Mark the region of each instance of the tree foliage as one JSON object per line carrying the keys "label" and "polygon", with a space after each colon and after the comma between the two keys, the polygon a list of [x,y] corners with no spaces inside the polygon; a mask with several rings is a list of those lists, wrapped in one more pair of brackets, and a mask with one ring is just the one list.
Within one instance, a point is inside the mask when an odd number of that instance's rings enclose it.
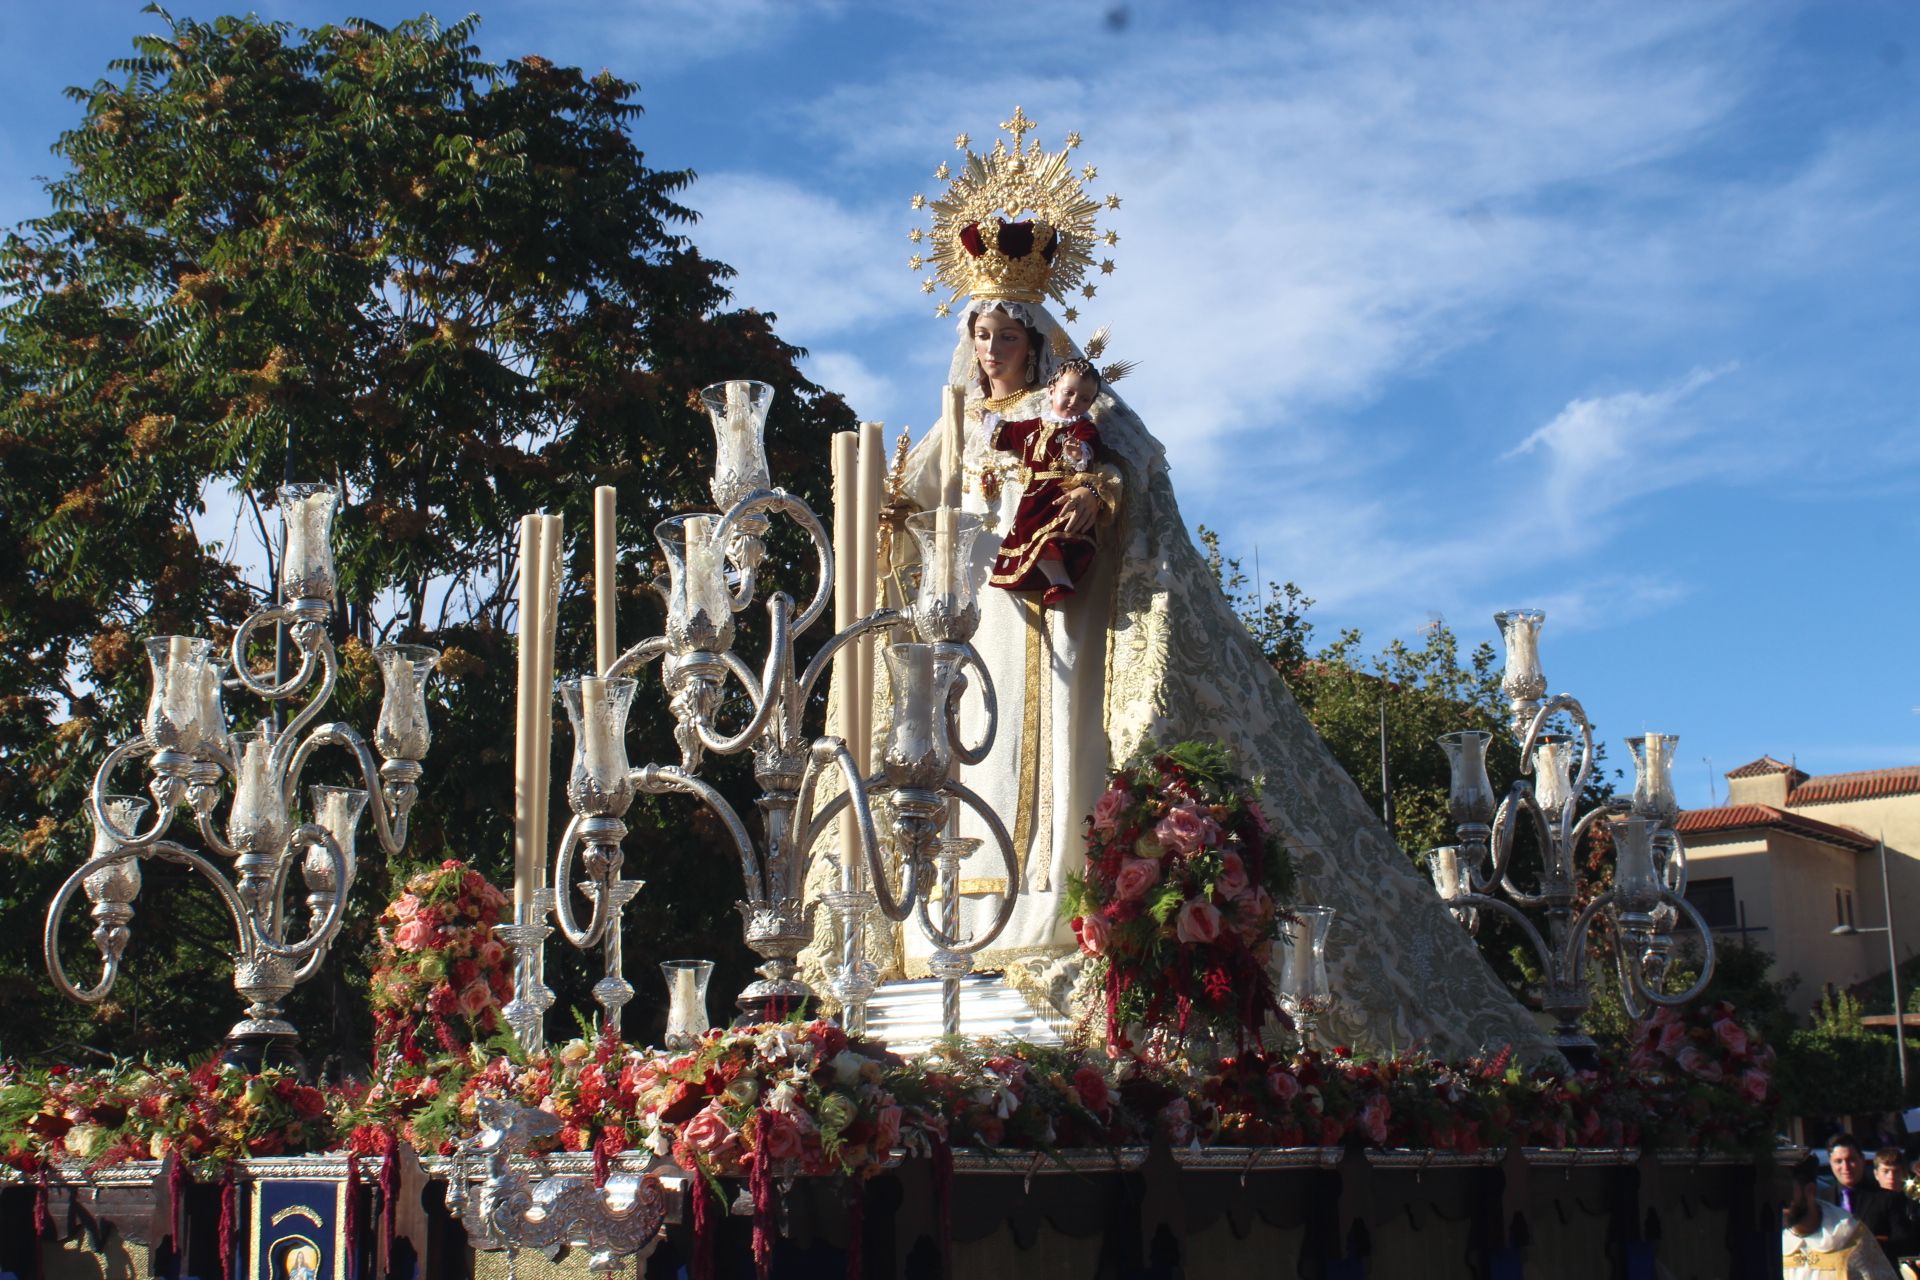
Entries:
{"label": "tree foliage", "polygon": [[[0,996],[15,1011],[1,1049],[26,1056],[210,1047],[236,1012],[219,957],[231,946],[209,895],[151,863],[126,979],[98,1017],[55,999],[29,948],[51,890],[87,853],[81,798],[108,746],[134,732],[147,681],[139,640],[172,631],[228,638],[239,619],[272,596],[273,564],[245,565],[232,529],[208,528],[208,497],[237,494],[242,520],[266,535],[275,485],[284,478],[335,481],[348,495],[336,533],[344,605],[334,621],[347,672],[333,715],[367,727],[378,695],[367,647],[386,638],[436,643],[447,652],[434,695],[434,741],[408,860],[459,855],[501,880],[510,862],[514,527],[522,511],[563,511],[571,543],[557,670],[590,662],[588,493],[601,482],[620,489],[623,638],[656,631],[650,529],[662,515],[705,506],[711,435],[694,393],[722,378],[757,378],[778,388],[768,439],[775,474],[801,494],[823,498],[826,432],[852,424],[845,403],[802,378],[767,314],[730,307],[728,267],[703,257],[688,239],[691,172],[649,169],[635,139],[636,86],[527,56],[491,65],[473,47],[474,23],[351,24],[304,30],[247,17],[204,22],[161,15],[165,27],[92,87],[72,91],[85,116],[54,148],[68,168],[46,185],[49,209],[0,241],[0,728]],[[711,954],[726,963],[715,990],[745,969],[736,921],[737,863],[715,853],[713,829],[684,811],[635,806],[628,865],[651,883],[630,911],[629,973],[669,953]],[[324,979],[301,989],[292,1011],[312,1042],[366,1045],[364,976],[371,924],[395,879],[366,842],[350,926]],[[664,699],[655,685],[641,692],[635,754],[672,755]],[[742,797],[740,766],[720,779]]]}

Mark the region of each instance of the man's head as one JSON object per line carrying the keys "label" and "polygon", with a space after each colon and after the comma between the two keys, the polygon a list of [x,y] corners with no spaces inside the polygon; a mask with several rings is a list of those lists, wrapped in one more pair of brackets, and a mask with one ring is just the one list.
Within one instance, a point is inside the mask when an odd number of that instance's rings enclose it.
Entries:
{"label": "man's head", "polygon": [[1828,1155],[1829,1165],[1836,1179],[1843,1188],[1853,1189],[1870,1185],[1868,1160],[1860,1142],[1852,1134],[1843,1134],[1831,1140]]}
{"label": "man's head", "polygon": [[1873,1171],[1877,1184],[1884,1189],[1892,1191],[1902,1191],[1906,1180],[1906,1161],[1902,1152],[1898,1148],[1887,1146],[1876,1152],[1873,1163]]}
{"label": "man's head", "polygon": [[1818,1171],[1818,1162],[1809,1154],[1792,1169],[1792,1188],[1790,1198],[1783,1210],[1783,1228],[1803,1237],[1818,1232],[1823,1216],[1818,1201],[1814,1194],[1814,1186]]}

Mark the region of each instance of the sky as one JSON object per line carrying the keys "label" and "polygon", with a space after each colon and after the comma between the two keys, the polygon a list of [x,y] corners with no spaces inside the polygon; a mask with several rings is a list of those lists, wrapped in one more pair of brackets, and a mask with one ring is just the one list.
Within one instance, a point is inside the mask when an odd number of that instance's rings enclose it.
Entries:
{"label": "sky", "polygon": [[[1112,323],[1115,354],[1141,362],[1121,391],[1166,446],[1182,511],[1266,581],[1298,583],[1323,638],[1357,627],[1371,648],[1444,619],[1468,644],[1495,639],[1495,609],[1543,607],[1542,661],[1552,688],[1579,696],[1622,764],[1621,738],[1649,730],[1681,734],[1676,784],[1688,808],[1725,796],[1724,771],[1767,753],[1816,774],[1920,762],[1920,584],[1912,568],[1920,524],[1920,6],[1907,3],[1095,4],[1058,0],[1030,10],[833,0],[526,0],[485,6],[476,41],[493,60],[535,53],[637,82],[644,112],[634,131],[654,166],[696,170],[694,243],[738,269],[735,302],[776,313],[781,336],[810,350],[808,371],[870,420],[927,429],[954,340],[907,269],[912,194],[931,194],[958,132],[989,140],[1018,103],[1051,149],[1078,130],[1121,242],[1080,327]],[[0,224],[42,213],[50,143],[79,113],[62,88],[90,82],[162,20],[120,0],[0,6]],[[255,9],[297,25],[416,16],[418,4],[300,2]],[[182,2],[172,12],[206,19],[239,6]]]}

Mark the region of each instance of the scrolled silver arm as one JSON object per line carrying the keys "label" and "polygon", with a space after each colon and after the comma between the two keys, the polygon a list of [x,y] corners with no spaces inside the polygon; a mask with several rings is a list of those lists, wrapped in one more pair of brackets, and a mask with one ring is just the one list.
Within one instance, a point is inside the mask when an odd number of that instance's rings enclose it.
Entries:
{"label": "scrolled silver arm", "polygon": [[803,706],[810,698],[819,680],[826,672],[836,654],[869,632],[897,626],[906,619],[905,611],[893,608],[882,608],[853,623],[846,629],[825,642],[809,663],[797,685],[798,699]]}
{"label": "scrolled silver arm", "polygon": [[[778,512],[788,516],[808,534],[816,550],[818,576],[814,597],[793,623],[793,634],[804,634],[823,614],[831,598],[834,573],[833,554],[830,538],[818,518],[801,499],[779,488],[757,491],[736,502],[712,531],[712,539],[723,546],[730,539],[736,525],[744,516]],[[736,600],[736,610],[745,607],[744,601]]]}
{"label": "scrolled silver arm", "polygon": [[283,801],[290,809],[296,804],[301,776],[313,753],[323,746],[338,746],[350,752],[357,761],[371,802],[368,806],[381,848],[390,856],[398,855],[408,842],[409,815],[390,816],[378,767],[371,750],[357,730],[343,722],[331,722],[315,728],[293,751],[288,763],[282,786]]}
{"label": "scrolled silver arm", "polygon": [[1450,909],[1490,909],[1502,914],[1519,926],[1536,953],[1543,972],[1550,975],[1555,972],[1556,964],[1550,947],[1535,925],[1518,907],[1504,899],[1476,892],[1461,895],[1444,903]]}
{"label": "scrolled silver arm", "polygon": [[651,637],[633,646],[621,654],[607,670],[600,674],[605,678],[609,679],[630,675],[649,663],[664,656],[668,649],[668,642],[664,635]]}
{"label": "scrolled silver arm", "polygon": [[259,610],[244,620],[235,634],[231,648],[233,677],[248,691],[266,700],[282,700],[296,692],[309,681],[317,654],[326,646],[302,645],[302,661],[300,667],[283,683],[277,685],[257,680],[253,675],[246,657],[247,645],[254,631],[270,623],[295,622],[297,614],[284,606],[274,606]]}
{"label": "scrolled silver arm", "polygon": [[105,798],[112,793],[110,785],[112,774],[122,761],[137,753],[152,755],[155,750],[143,735],[121,743],[112,750],[97,770],[88,799],[89,816],[96,827],[122,849],[138,849],[153,845],[170,826],[173,816],[173,806],[164,802],[156,804],[150,826],[145,832],[132,833],[122,830],[113,819],[105,803]]}
{"label": "scrolled silver arm", "polygon": [[[288,837],[288,849],[318,845],[324,849],[333,864],[334,883],[340,887],[333,895],[323,922],[301,942],[289,945],[281,943],[262,927],[258,918],[248,913],[253,939],[259,950],[282,959],[299,960],[330,945],[343,918],[350,876],[344,852],[327,829],[316,823],[306,823],[294,829]],[[283,893],[286,868],[291,862],[283,857],[282,867],[276,875],[276,884]]]}
{"label": "scrolled silver arm", "polygon": [[736,754],[760,736],[779,707],[779,699],[773,695],[785,678],[791,657],[788,629],[788,612],[792,602],[784,593],[774,592],[767,602],[770,624],[770,638],[764,675],[757,678],[744,660],[730,650],[721,655],[729,670],[747,691],[754,713],[746,725],[733,735],[719,736],[707,723],[697,723],[695,727],[704,748],[718,755]]}
{"label": "scrolled silver arm", "polygon": [[580,929],[571,906],[571,877],[574,852],[577,847],[581,815],[575,814],[563,833],[556,858],[554,878],[554,917],[563,935],[571,945],[584,950],[598,944],[603,937],[610,912],[606,910],[607,895],[598,892],[594,897],[593,913],[585,930]]}
{"label": "scrolled silver arm", "polygon": [[646,794],[680,793],[690,795],[700,800],[719,818],[731,837],[741,860],[743,876],[750,898],[756,901],[766,900],[766,884],[749,835],[744,824],[728,802],[713,787],[673,766],[650,764],[629,770],[629,778],[636,790]]}
{"label": "scrolled silver arm", "polygon": [[158,857],[190,866],[211,884],[227,908],[235,926],[237,945],[244,953],[252,937],[247,909],[232,886],[205,857],[173,841],[158,840],[136,849],[124,848],[91,858],[67,877],[50,902],[43,933],[43,951],[51,979],[63,995],[86,1004],[97,1004],[109,993],[119,973],[118,961],[103,962],[103,977],[97,985],[84,991],[73,986],[59,955],[58,925],[69,901],[90,875],[110,865],[131,858]]}
{"label": "scrolled silver arm", "polygon": [[[990,751],[997,735],[998,718],[997,695],[981,657],[970,642],[961,642],[955,646],[962,650],[961,673],[950,690],[945,713],[946,728],[951,749],[956,761],[966,767],[981,764]],[[960,726],[960,706],[963,694],[970,683],[964,676],[964,671],[970,665],[981,674],[979,688],[986,717],[986,725],[979,743],[969,746],[962,741]]]}
{"label": "scrolled silver arm", "polygon": [[[801,838],[794,851],[800,863],[792,879],[804,885],[813,852],[832,818],[857,795],[859,801],[853,804],[860,858],[871,873],[881,867],[878,836],[873,822],[868,785],[842,738],[822,738],[813,742],[798,790],[792,830]],[[831,768],[838,768],[845,788],[820,814],[815,815],[813,809],[822,775]]]}

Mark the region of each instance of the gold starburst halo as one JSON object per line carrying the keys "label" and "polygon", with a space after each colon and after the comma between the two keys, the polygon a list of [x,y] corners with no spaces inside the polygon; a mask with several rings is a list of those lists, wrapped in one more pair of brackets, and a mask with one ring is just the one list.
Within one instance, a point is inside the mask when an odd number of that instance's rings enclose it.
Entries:
{"label": "gold starburst halo", "polygon": [[[1062,150],[1050,153],[1033,133],[1035,125],[1019,106],[999,127],[1004,132],[983,155],[972,150],[966,133],[954,139],[965,158],[942,195],[914,198],[913,207],[932,210],[931,250],[922,261],[933,277],[920,281],[923,294],[945,289],[951,295],[937,307],[938,314],[949,314],[956,303],[967,297],[1041,302],[1048,297],[1064,304],[1074,294],[1091,297],[1092,289],[1081,287],[1089,272],[1111,273],[1111,258],[1095,263],[1094,246],[1116,244],[1118,236],[1095,228],[1101,208],[1118,208],[1118,198],[1089,196],[1083,185],[1098,172],[1089,164],[1077,170],[1069,163],[1069,154],[1082,144],[1078,132],[1070,133]],[[1002,245],[1002,229],[1014,231]]]}

